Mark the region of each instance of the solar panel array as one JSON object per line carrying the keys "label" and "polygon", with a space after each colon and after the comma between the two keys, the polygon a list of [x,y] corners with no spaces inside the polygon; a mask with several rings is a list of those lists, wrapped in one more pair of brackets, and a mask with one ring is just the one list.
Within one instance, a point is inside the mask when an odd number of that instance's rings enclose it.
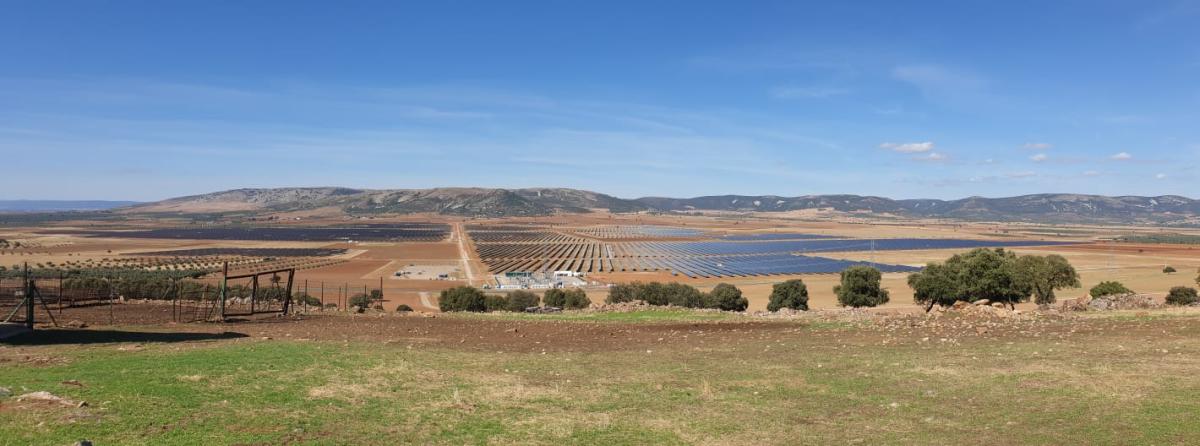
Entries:
{"label": "solar panel array", "polygon": [[[912,271],[918,269],[910,266],[851,261],[812,255],[816,253],[851,252],[882,250],[964,249],[982,247],[1038,246],[1055,243],[1032,241],[994,241],[959,239],[840,239],[802,234],[774,234],[748,235],[704,241],[599,241],[545,228],[503,228],[471,226],[467,228],[481,259],[494,274],[516,271],[573,271],[589,273],[653,271],[666,271],[693,277],[755,276],[785,274],[834,273],[853,265],[867,264],[886,272]],[[631,234],[627,229],[613,229],[609,231],[594,231],[590,234]],[[661,234],[681,234],[668,229]]]}

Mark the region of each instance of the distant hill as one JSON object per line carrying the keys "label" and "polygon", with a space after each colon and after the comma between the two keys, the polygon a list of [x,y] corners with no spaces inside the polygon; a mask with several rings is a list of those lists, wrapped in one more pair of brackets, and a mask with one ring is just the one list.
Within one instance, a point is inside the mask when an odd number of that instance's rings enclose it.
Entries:
{"label": "distant hill", "polygon": [[578,213],[600,210],[612,212],[680,212],[703,211],[752,212],[781,212],[816,209],[848,213],[892,214],[897,216],[970,220],[1020,221],[1059,223],[1200,223],[1200,201],[1180,196],[1139,197],[1135,196],[1114,197],[1072,194],[1040,194],[1001,198],[971,197],[957,200],[903,199],[853,195],[815,195],[794,197],[729,195],[688,198],[649,197],[634,199],[624,199],[589,191],[561,188],[498,189],[480,188],[455,188],[374,190],[326,187],[315,188],[240,189],[139,204],[124,208],[121,212],[170,212],[189,213],[243,211],[258,212],[281,212],[328,208],[354,215],[432,213],[447,215],[499,217],[548,215],[555,213]]}
{"label": "distant hill", "polygon": [[555,188],[505,189],[470,188],[452,188],[389,190],[366,190],[329,187],[319,188],[241,189],[172,199],[128,207],[123,212],[180,212],[184,213],[242,211],[284,212],[334,207],[351,214],[387,214],[434,213],[448,215],[504,217],[549,215],[557,212],[580,213],[601,209],[613,212],[632,212],[649,210],[646,206],[634,201],[581,190]]}
{"label": "distant hill", "polygon": [[68,211],[88,211],[105,210],[138,204],[138,202],[130,201],[79,200],[0,200],[0,212],[45,212]]}

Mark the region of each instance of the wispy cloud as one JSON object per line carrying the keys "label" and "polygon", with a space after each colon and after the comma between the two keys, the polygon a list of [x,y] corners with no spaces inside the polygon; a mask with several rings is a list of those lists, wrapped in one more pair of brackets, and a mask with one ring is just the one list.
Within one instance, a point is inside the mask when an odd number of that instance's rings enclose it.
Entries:
{"label": "wispy cloud", "polygon": [[891,70],[891,74],[894,79],[907,83],[917,88],[927,100],[947,105],[962,106],[977,106],[991,103],[996,100],[987,92],[988,82],[982,77],[964,70],[954,69],[939,64],[913,64],[896,66]]}
{"label": "wispy cloud", "polygon": [[934,143],[929,141],[924,142],[900,143],[887,142],[880,144],[880,148],[889,150],[900,153],[919,153],[928,152],[934,149]]}
{"label": "wispy cloud", "polygon": [[1048,150],[1054,147],[1052,144],[1043,142],[1030,142],[1023,145],[1023,148],[1031,150]]}
{"label": "wispy cloud", "polygon": [[1040,162],[1045,161],[1049,158],[1048,157],[1047,155],[1043,153],[1039,153],[1034,155],[1030,157],[1030,160],[1034,162]]}
{"label": "wispy cloud", "polygon": [[1130,153],[1126,152],[1120,152],[1111,156],[1110,155],[1110,159],[1120,161],[1130,160],[1134,158]]}
{"label": "wispy cloud", "polygon": [[809,86],[781,86],[770,89],[769,94],[776,99],[818,99],[849,94],[850,90],[845,88],[833,87]]}
{"label": "wispy cloud", "polygon": [[948,156],[944,154],[937,152],[930,152],[924,155],[914,157],[913,160],[919,161],[932,162],[943,162],[948,160]]}

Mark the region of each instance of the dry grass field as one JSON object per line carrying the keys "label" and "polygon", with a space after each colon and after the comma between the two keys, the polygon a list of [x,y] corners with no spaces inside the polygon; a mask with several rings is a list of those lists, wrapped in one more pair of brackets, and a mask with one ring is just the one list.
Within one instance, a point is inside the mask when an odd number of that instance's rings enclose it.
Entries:
{"label": "dry grass field", "polygon": [[[470,224],[499,224],[540,225],[551,228],[573,228],[600,225],[658,225],[700,230],[716,234],[799,233],[839,237],[1061,241],[1075,243],[1071,245],[1016,249],[1017,253],[1056,254],[1066,256],[1082,275],[1083,289],[1060,291],[1061,297],[1076,297],[1101,280],[1119,280],[1138,292],[1163,296],[1170,287],[1189,284],[1200,264],[1200,246],[1153,244],[1112,243],[1105,241],[1122,235],[1162,233],[1165,229],[1141,227],[1049,226],[1015,223],[974,223],[935,221],[873,220],[821,213],[785,214],[633,215],[597,213],[540,217],[472,220]],[[133,239],[116,236],[99,238],[54,233],[63,230],[96,227],[96,222],[64,222],[53,226],[0,228],[0,238],[25,242],[25,249],[0,250],[0,265],[74,262],[138,256],[142,252],[223,247],[256,248],[336,248],[348,251],[336,257],[337,263],[297,271],[297,285],[307,282],[312,291],[325,283],[326,293],[339,293],[338,288],[378,288],[382,277],[387,309],[403,304],[430,311],[426,303],[441,290],[463,284],[483,285],[486,268],[476,257],[472,240],[462,230],[463,220],[428,215],[372,220],[372,224],[401,223],[417,221],[445,221],[456,228],[448,239],[440,242],[333,242]],[[812,308],[836,308],[832,288],[838,281],[836,274],[813,274],[691,279],[661,272],[608,272],[591,275],[590,280],[605,283],[636,281],[681,281],[706,289],[724,281],[743,289],[754,311],[764,309],[772,284],[800,277],[809,285]],[[946,258],[962,250],[907,250],[866,252],[824,252],[819,255],[827,258],[916,266]],[[399,279],[392,274],[408,265],[464,265],[463,253],[473,281],[466,280],[466,272],[449,280],[430,280],[426,277]],[[893,296],[885,308],[904,309],[913,308],[905,273],[888,273],[883,282]],[[345,225],[346,221],[311,212],[298,221],[283,220],[283,225]],[[179,223],[150,219],[122,224],[121,229],[173,226]],[[588,293],[594,302],[603,301],[605,290],[592,288]],[[1171,265],[1180,273],[1164,275],[1161,268]],[[463,250],[459,249],[459,238],[463,238]]]}

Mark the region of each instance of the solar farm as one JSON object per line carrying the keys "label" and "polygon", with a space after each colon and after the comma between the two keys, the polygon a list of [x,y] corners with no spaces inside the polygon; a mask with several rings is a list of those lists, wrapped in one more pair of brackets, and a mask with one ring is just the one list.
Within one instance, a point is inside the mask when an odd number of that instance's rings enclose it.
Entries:
{"label": "solar farm", "polygon": [[980,247],[1027,247],[1053,245],[1057,242],[1006,240],[887,238],[860,239],[798,233],[718,234],[694,229],[659,226],[596,226],[580,228],[557,228],[513,225],[470,225],[466,231],[474,241],[479,257],[492,274],[541,271],[570,271],[582,273],[641,272],[666,272],[691,278],[768,276],[775,275],[837,273],[852,265],[871,265],[885,272],[905,272],[918,270],[916,266],[840,259],[828,255],[832,253],[945,249],[966,249]]}
{"label": "solar farm", "polygon": [[265,241],[361,241],[434,242],[444,240],[450,234],[450,226],[442,223],[397,223],[385,225],[358,225],[334,227],[301,227],[287,226],[247,227],[179,228],[158,228],[126,231],[106,230],[83,230],[49,231],[47,233],[79,235],[90,237],[114,237],[136,239],[240,240]]}

